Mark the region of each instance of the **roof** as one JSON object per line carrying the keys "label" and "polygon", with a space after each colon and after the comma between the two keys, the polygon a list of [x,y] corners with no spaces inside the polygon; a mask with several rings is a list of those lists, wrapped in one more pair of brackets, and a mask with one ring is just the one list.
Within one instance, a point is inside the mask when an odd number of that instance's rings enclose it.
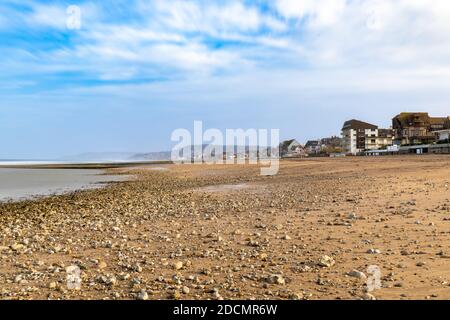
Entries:
{"label": "roof", "polygon": [[431,117],[429,118],[430,124],[444,124],[448,119],[449,118],[443,117],[439,117],[435,118]]}
{"label": "roof", "polygon": [[394,117],[396,118],[403,119],[408,118],[412,116],[425,117],[429,117],[429,116],[428,112],[403,112]]}
{"label": "roof", "polygon": [[427,112],[403,112],[393,118],[393,124],[398,124],[404,127],[413,126],[421,126],[436,125],[449,126],[450,117],[430,117]]}
{"label": "roof", "polygon": [[353,119],[351,120],[349,120],[344,123],[342,130],[355,129],[377,129],[378,127],[378,126],[365,122],[359,120]]}
{"label": "roof", "polygon": [[316,140],[309,140],[305,145],[305,147],[316,147],[320,145],[320,141]]}
{"label": "roof", "polygon": [[280,149],[284,149],[289,147],[291,144],[295,142],[295,143],[300,144],[294,139],[290,139],[292,140],[286,140],[280,143]]}

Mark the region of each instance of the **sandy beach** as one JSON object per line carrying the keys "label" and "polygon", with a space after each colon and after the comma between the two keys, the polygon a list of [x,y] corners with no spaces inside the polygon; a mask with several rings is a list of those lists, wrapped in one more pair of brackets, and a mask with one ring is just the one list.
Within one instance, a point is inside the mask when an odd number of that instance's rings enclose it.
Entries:
{"label": "sandy beach", "polygon": [[[321,299],[450,299],[450,156],[423,156],[323,158],[283,161],[278,176],[259,176],[259,166],[241,165],[158,165],[156,170],[146,165],[108,169],[108,174],[135,175],[136,179],[114,183],[102,189],[81,191],[30,201],[0,204],[0,299]],[[376,266],[380,271],[381,288],[367,292],[368,266]],[[76,267],[81,271],[80,288],[72,291],[67,285],[67,267]]]}

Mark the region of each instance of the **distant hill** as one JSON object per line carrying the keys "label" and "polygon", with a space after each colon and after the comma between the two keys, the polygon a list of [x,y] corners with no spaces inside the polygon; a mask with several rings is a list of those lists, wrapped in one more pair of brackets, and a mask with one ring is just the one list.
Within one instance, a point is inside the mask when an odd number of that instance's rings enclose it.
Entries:
{"label": "distant hill", "polygon": [[162,151],[160,152],[139,153],[134,154],[127,159],[127,160],[136,161],[151,161],[170,160],[171,158],[171,152],[167,151]]}
{"label": "distant hill", "polygon": [[77,155],[67,156],[57,160],[64,161],[88,162],[103,162],[126,161],[128,160],[136,154],[131,152],[93,152],[89,153],[85,153]]}
{"label": "distant hill", "polygon": [[[129,152],[94,152],[64,157],[56,160],[63,161],[86,162],[107,162],[130,161],[160,161],[171,160],[171,151],[160,151],[158,152],[137,153]],[[258,148],[257,146],[247,146],[243,147],[245,151],[239,153],[256,153]],[[226,146],[216,146],[218,152],[226,151]],[[235,146],[230,147],[234,153],[237,153],[239,147]],[[195,146],[191,146],[191,155],[193,156],[195,152]],[[201,145],[203,151],[208,145]],[[262,150],[266,150],[263,147]]]}

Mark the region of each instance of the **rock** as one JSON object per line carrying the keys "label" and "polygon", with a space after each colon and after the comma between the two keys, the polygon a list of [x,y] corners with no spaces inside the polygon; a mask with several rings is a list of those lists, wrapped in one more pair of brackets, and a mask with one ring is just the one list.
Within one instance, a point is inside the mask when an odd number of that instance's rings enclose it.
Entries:
{"label": "rock", "polygon": [[355,213],[351,213],[348,215],[348,219],[352,219],[353,220],[357,219],[357,215]]}
{"label": "rock", "polygon": [[171,298],[175,300],[177,300],[181,298],[180,292],[178,291],[174,291],[172,294]]}
{"label": "rock", "polygon": [[302,300],[304,299],[304,295],[301,293],[291,293],[289,297],[292,300]]}
{"label": "rock", "polygon": [[279,274],[272,274],[267,278],[267,282],[271,283],[272,284],[278,284],[283,285],[285,284],[285,280],[283,276]]}
{"label": "rock", "polygon": [[219,289],[218,288],[214,288],[212,291],[213,295],[213,297],[219,300],[223,300],[223,299],[220,294],[219,291]]}
{"label": "rock", "polygon": [[57,283],[55,282],[50,282],[49,285],[49,289],[56,289],[57,285]]}
{"label": "rock", "polygon": [[376,249],[370,248],[372,249],[368,249],[367,252],[369,254],[379,254],[382,252],[378,249]]}
{"label": "rock", "polygon": [[134,272],[135,271],[139,273],[140,273],[144,270],[143,269],[139,264],[136,264],[134,268]]}
{"label": "rock", "polygon": [[141,290],[137,297],[139,301],[140,300],[148,300],[149,297],[147,292],[145,290]]}
{"label": "rock", "polygon": [[189,287],[185,286],[183,286],[182,289],[183,294],[189,294],[190,290]]}
{"label": "rock", "polygon": [[10,247],[13,251],[17,251],[22,250],[25,246],[22,244],[16,243],[10,246]]}
{"label": "rock", "polygon": [[175,270],[179,270],[183,268],[183,262],[179,261],[174,264],[174,268]]}
{"label": "rock", "polygon": [[128,280],[130,278],[130,274],[127,273],[123,273],[123,272],[119,274],[119,279],[124,280]]}
{"label": "rock", "polygon": [[348,276],[353,277],[360,279],[366,279],[366,275],[362,272],[355,269],[347,273]]}
{"label": "rock", "polygon": [[116,277],[112,276],[109,277],[108,276],[105,282],[107,285],[111,286],[115,286],[117,284],[117,280]]}
{"label": "rock", "polygon": [[98,264],[98,268],[101,269],[103,269],[107,267],[107,265],[104,261],[100,261]]}
{"label": "rock", "polygon": [[322,267],[330,267],[334,265],[335,264],[335,260],[331,257],[326,255],[323,255],[319,260],[318,265]]}
{"label": "rock", "polygon": [[291,237],[288,235],[284,235],[283,238],[285,240],[291,240]]}
{"label": "rock", "polygon": [[363,299],[366,300],[376,300],[376,297],[369,293],[365,293],[363,296]]}

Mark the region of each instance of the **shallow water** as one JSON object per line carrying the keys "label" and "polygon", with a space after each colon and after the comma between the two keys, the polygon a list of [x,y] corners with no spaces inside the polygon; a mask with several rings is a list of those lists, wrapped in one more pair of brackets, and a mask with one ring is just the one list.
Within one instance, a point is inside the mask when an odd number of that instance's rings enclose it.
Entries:
{"label": "shallow water", "polygon": [[28,199],[37,196],[41,196],[64,193],[81,189],[100,188],[104,182],[122,181],[127,178],[123,176],[102,175],[103,170],[67,169],[18,169],[0,168],[0,201]]}

